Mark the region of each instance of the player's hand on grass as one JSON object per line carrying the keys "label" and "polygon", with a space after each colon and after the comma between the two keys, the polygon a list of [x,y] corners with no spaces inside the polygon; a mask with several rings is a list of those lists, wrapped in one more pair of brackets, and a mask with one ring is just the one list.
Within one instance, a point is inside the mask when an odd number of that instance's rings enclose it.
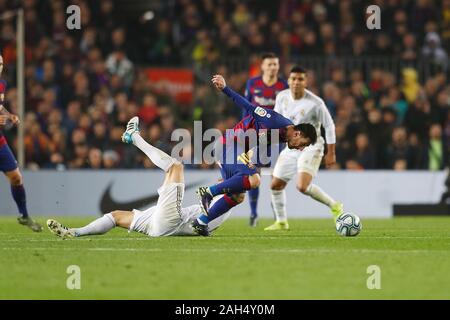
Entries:
{"label": "player's hand on grass", "polygon": [[222,90],[226,87],[226,83],[224,77],[220,75],[214,75],[212,79],[213,84],[214,84],[217,89]]}

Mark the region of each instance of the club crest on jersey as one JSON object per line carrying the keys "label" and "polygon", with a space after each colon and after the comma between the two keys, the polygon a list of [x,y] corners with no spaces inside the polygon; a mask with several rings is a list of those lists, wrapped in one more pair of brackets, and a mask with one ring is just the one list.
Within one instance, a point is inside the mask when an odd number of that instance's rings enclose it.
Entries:
{"label": "club crest on jersey", "polygon": [[254,113],[260,116],[263,117],[267,115],[267,111],[264,108],[260,107],[256,107],[254,112],[256,112]]}

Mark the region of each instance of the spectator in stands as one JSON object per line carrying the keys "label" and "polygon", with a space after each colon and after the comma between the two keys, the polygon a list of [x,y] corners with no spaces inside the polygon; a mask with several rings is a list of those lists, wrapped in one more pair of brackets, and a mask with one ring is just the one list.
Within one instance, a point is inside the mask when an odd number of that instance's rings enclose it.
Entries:
{"label": "spectator in stands", "polygon": [[364,133],[359,133],[355,139],[355,149],[351,158],[363,169],[374,169],[376,166],[376,157],[373,149],[369,142],[368,134]]}
{"label": "spectator in stands", "polygon": [[128,59],[123,51],[118,49],[110,54],[107,59],[106,64],[107,69],[111,75],[115,75],[120,77],[124,86],[128,89],[132,87],[131,86],[133,81],[134,73],[134,67],[132,62]]}
{"label": "spectator in stands", "polygon": [[441,70],[447,70],[448,66],[448,56],[445,50],[442,48],[440,36],[435,32],[430,32],[426,34],[425,41],[424,45],[422,49],[422,53],[425,58],[430,60],[433,64]]}
{"label": "spectator in stands", "polygon": [[398,160],[402,160],[406,161],[406,167],[409,169],[416,169],[415,165],[416,165],[413,152],[408,142],[408,140],[406,128],[400,126],[395,128],[392,132],[392,142],[388,145],[386,149],[386,153],[385,158],[386,168],[391,169],[395,169]]}
{"label": "spectator in stands", "polygon": [[425,159],[426,169],[431,170],[440,170],[444,169],[448,162],[448,154],[445,149],[445,143],[443,140],[442,129],[440,124],[435,123],[430,126],[427,152],[425,152],[426,160]]}
{"label": "spectator in stands", "polygon": [[114,169],[118,167],[119,163],[119,156],[116,151],[110,150],[108,150],[103,153],[103,167],[106,169]]}
{"label": "spectator in stands", "polygon": [[102,159],[103,161],[103,155],[101,150],[96,148],[93,148],[89,150],[88,161],[88,167],[92,169],[101,169],[103,168],[103,164]]}
{"label": "spectator in stands", "polygon": [[155,121],[159,114],[156,97],[153,95],[149,93],[148,93],[144,95],[143,102],[141,107],[139,110],[138,115],[141,121],[147,125]]}

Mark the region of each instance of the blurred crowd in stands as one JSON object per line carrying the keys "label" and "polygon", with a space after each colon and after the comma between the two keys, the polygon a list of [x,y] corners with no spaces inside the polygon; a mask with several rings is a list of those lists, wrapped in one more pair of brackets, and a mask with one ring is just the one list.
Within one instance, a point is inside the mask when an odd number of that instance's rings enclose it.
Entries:
{"label": "blurred crowd in stands", "polygon": [[[68,169],[89,168],[141,168],[154,166],[135,148],[121,144],[121,135],[129,118],[138,114],[142,123],[140,133],[169,154],[175,142],[171,140],[171,134],[177,127],[192,130],[194,120],[202,120],[203,129],[216,127],[221,130],[229,129],[239,120],[240,110],[212,88],[207,79],[214,73],[224,73],[230,86],[243,93],[247,79],[258,73],[260,52],[272,51],[280,57],[282,78],[295,61],[302,64],[302,56],[329,59],[345,57],[352,59],[379,57],[407,62],[408,66],[397,70],[386,68],[344,70],[337,65],[327,70],[326,79],[319,82],[314,69],[309,69],[309,88],[324,99],[336,123],[337,145],[337,169],[361,170],[366,169],[417,169],[438,170],[448,166],[450,145],[450,95],[449,74],[450,24],[450,0],[385,0],[371,1],[381,7],[381,30],[369,30],[366,25],[365,1],[227,0],[155,0],[152,16],[124,14],[123,7],[127,2],[107,0],[90,1],[22,0],[25,13],[26,48],[25,53],[26,113],[22,123],[25,129],[26,167],[33,169],[44,168]],[[166,93],[159,91],[143,72],[149,66],[191,67],[194,71],[195,79],[193,102],[185,105],[177,103]],[[17,95],[15,74],[17,59],[15,18],[3,17],[0,21],[0,49],[5,61],[4,76],[9,85],[5,98],[9,111],[17,113]],[[66,25],[66,6],[76,3],[81,9],[81,30],[67,30]],[[433,65],[433,72],[423,77],[416,68],[419,62]],[[15,152],[17,147],[17,129],[4,132]],[[0,0],[0,13],[18,6],[16,1]],[[187,159],[193,154],[191,148],[186,146],[182,156]],[[210,168],[206,164],[191,167]]]}

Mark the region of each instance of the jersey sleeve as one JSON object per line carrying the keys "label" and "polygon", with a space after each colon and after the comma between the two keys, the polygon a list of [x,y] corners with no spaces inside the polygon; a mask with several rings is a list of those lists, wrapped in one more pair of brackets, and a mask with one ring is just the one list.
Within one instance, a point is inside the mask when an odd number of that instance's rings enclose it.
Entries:
{"label": "jersey sleeve", "polygon": [[[246,84],[245,97],[251,104],[253,97],[251,92],[251,88],[252,84],[253,83],[251,79],[249,79]],[[245,109],[243,110],[242,111],[242,118],[244,118],[249,114],[251,114]]]}
{"label": "jersey sleeve", "polygon": [[262,107],[256,107],[253,113],[253,116],[258,123],[263,124],[264,127],[268,129],[277,129],[284,128],[288,126],[293,125],[292,121],[286,118],[274,110],[266,109]]}
{"label": "jersey sleeve", "polygon": [[252,83],[251,79],[249,79],[246,84],[245,97],[249,102],[251,102],[253,97],[252,98],[251,87]]}
{"label": "jersey sleeve", "polygon": [[322,100],[319,104],[319,112],[318,116],[321,123],[325,130],[325,135],[327,144],[335,144],[336,142],[335,127],[334,122],[328,110],[328,109],[323,101]]}
{"label": "jersey sleeve", "polygon": [[228,97],[232,99],[234,103],[244,109],[247,113],[248,114],[252,114],[255,109],[255,106],[253,105],[247,100],[239,94],[227,86],[223,90],[223,91]]}

